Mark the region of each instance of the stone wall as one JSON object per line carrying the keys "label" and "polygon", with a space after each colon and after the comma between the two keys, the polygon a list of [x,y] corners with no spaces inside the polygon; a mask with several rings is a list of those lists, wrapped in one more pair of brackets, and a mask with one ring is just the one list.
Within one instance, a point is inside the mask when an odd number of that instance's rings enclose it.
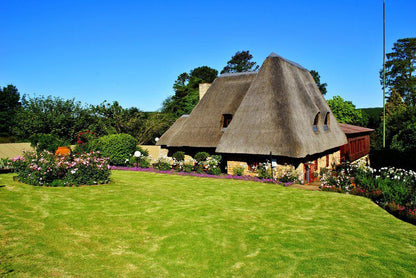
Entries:
{"label": "stone wall", "polygon": [[157,162],[160,157],[166,157],[168,153],[168,150],[160,147],[161,146],[149,145],[141,145],[142,148],[148,150],[149,154],[149,155],[151,158],[151,163],[153,163]]}
{"label": "stone wall", "polygon": [[5,144],[0,144],[0,158],[13,158],[18,156],[22,156],[24,151],[31,151],[35,150],[30,146],[30,143],[7,143]]}

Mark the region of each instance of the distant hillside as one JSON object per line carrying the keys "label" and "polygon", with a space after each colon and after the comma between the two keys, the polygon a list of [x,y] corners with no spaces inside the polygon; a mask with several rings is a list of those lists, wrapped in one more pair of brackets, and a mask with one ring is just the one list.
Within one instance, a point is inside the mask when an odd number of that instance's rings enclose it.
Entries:
{"label": "distant hillside", "polygon": [[356,110],[361,110],[363,114],[368,120],[366,126],[366,127],[375,129],[379,127],[381,120],[383,109],[382,107],[376,107],[372,108],[361,108]]}

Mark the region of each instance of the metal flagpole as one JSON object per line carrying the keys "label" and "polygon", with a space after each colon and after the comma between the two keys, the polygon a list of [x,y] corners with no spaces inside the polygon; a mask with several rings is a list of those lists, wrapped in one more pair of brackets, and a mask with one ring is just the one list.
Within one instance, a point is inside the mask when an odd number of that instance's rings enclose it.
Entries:
{"label": "metal flagpole", "polygon": [[386,128],[386,118],[385,99],[385,0],[383,0],[383,148],[385,148],[385,144]]}

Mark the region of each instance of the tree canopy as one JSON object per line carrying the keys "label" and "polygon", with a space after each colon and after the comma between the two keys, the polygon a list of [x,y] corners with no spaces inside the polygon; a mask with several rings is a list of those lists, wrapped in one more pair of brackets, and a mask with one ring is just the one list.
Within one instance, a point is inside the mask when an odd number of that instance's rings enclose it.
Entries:
{"label": "tree canopy", "polygon": [[172,115],[172,117],[176,119],[184,114],[189,114],[198,102],[199,100],[199,83],[210,83],[214,81],[218,74],[218,71],[206,66],[201,66],[203,67],[198,67],[192,70],[188,73],[185,72],[180,74],[177,79],[174,83],[173,87],[175,94],[171,96],[164,100],[161,111],[164,113],[168,113]]}
{"label": "tree canopy", "polygon": [[20,95],[17,88],[11,84],[6,87],[0,87],[0,136],[9,136],[11,132],[11,129],[14,124],[14,116],[16,113],[19,106],[20,108]]}
{"label": "tree canopy", "polygon": [[364,117],[361,111],[356,109],[354,104],[350,101],[346,101],[340,96],[335,96],[331,99],[327,100],[327,102],[330,107],[333,114],[338,122],[348,124],[358,125],[362,125],[365,121]]}
{"label": "tree canopy", "polygon": [[[404,38],[397,41],[392,48],[393,52],[386,54],[387,57],[385,74],[386,78],[386,87],[391,93],[394,88],[402,97],[407,105],[416,106],[416,38]],[[380,73],[381,84],[383,84],[383,69]]]}
{"label": "tree canopy", "polygon": [[226,66],[225,66],[221,72],[221,74],[226,73],[230,73],[247,72],[256,71],[259,69],[259,65],[256,65],[256,62],[251,61],[253,57],[249,52],[248,50],[246,51],[239,51],[228,61]]}
{"label": "tree canopy", "polygon": [[325,95],[327,92],[327,88],[326,90],[327,84],[328,83],[321,83],[320,76],[318,72],[314,70],[311,70],[310,72],[318,87],[322,95]]}

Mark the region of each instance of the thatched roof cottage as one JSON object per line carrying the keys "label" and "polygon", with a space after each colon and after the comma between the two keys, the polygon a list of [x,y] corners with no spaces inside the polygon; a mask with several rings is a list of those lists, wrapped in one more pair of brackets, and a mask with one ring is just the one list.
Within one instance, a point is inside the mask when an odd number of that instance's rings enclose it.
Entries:
{"label": "thatched roof cottage", "polygon": [[338,164],[340,160],[340,146],[347,143],[346,136],[339,126],[336,120],[308,70],[297,64],[272,53],[265,61],[258,72],[254,72],[231,74],[224,74],[217,78],[208,89],[190,115],[185,115],[178,119],[165,134],[163,134],[157,144],[168,148],[170,152],[182,150],[191,155],[199,151],[205,151],[221,154],[227,163],[229,173],[234,165],[243,163],[250,171],[250,165],[272,158],[275,165],[293,164],[305,179],[310,180],[314,172],[322,166],[327,167],[334,164]]}

